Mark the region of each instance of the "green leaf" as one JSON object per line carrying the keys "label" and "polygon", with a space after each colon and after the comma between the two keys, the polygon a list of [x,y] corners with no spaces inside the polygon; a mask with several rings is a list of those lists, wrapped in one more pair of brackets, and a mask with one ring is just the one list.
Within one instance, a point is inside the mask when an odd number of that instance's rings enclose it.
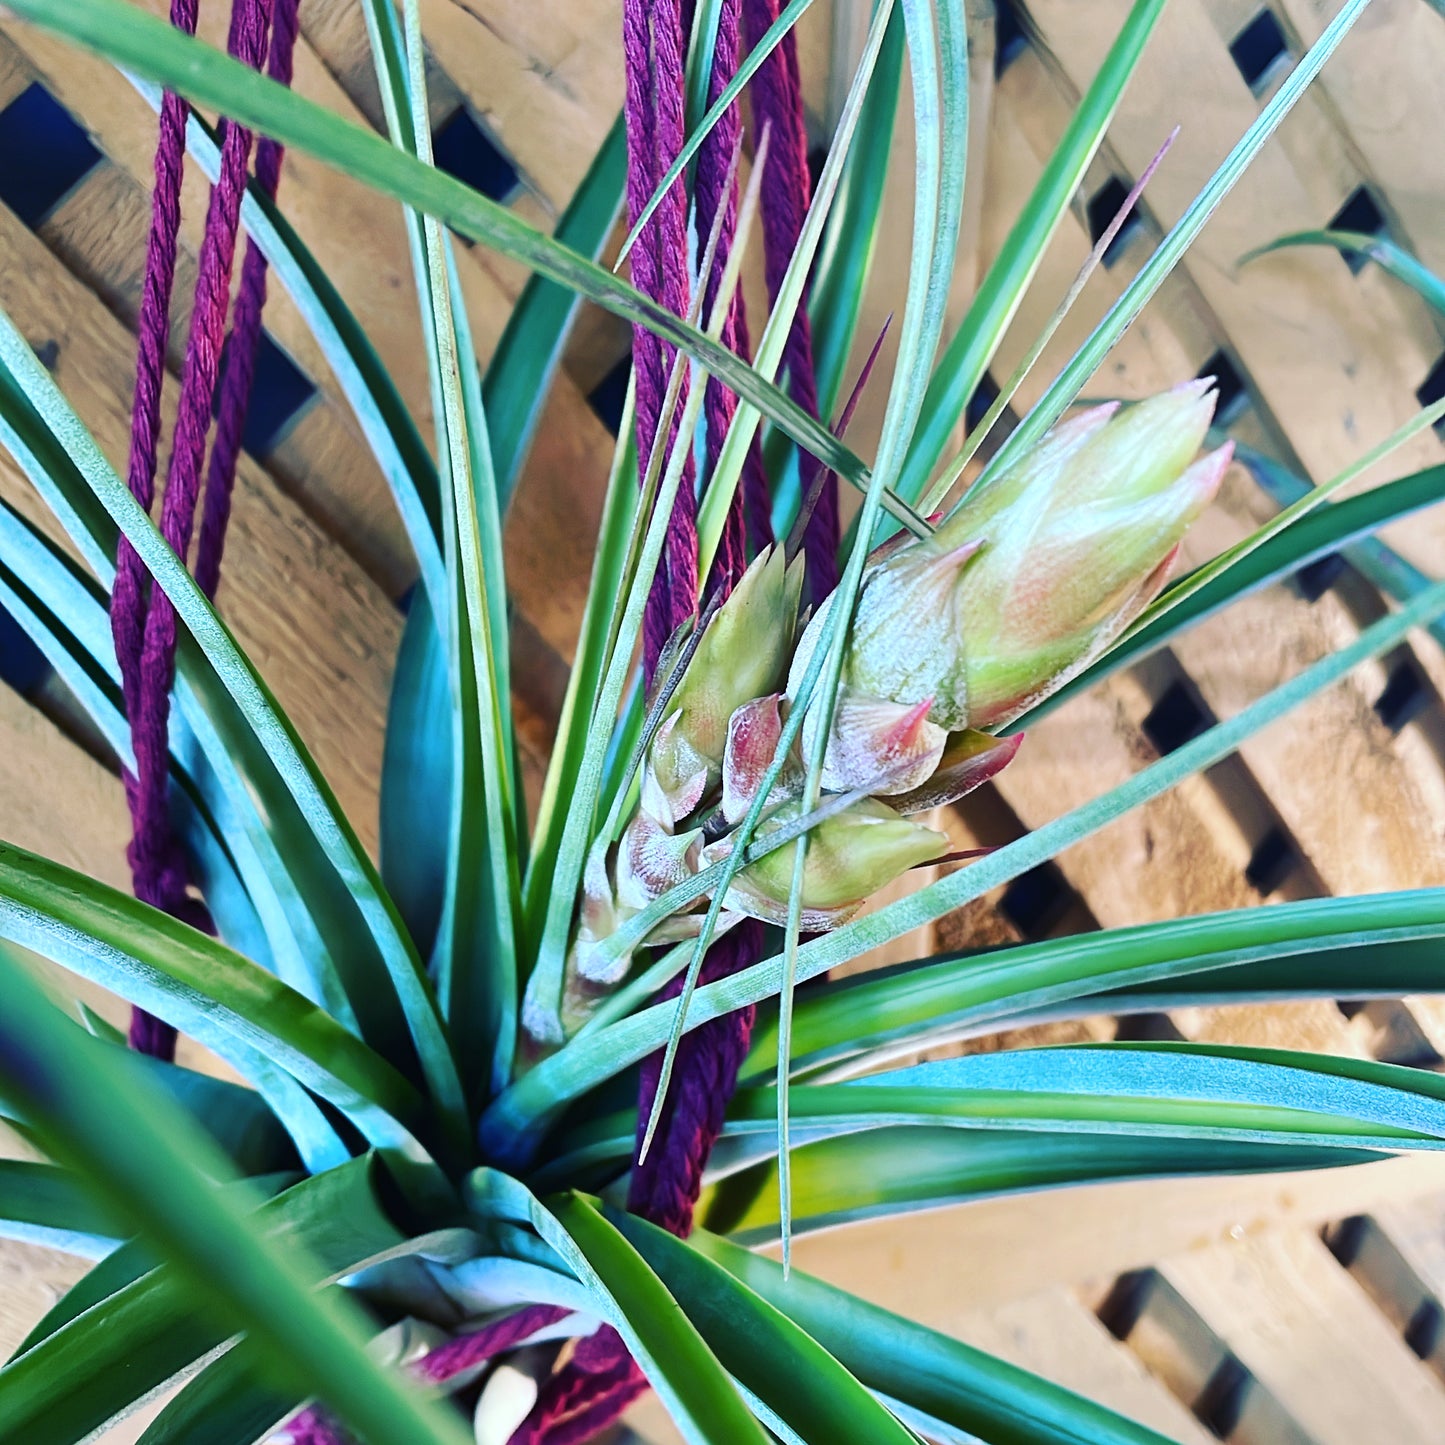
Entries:
{"label": "green leaf", "polygon": [[[1427,960],[1445,935],[1445,889],[1423,889],[1396,893],[1310,900],[1182,918],[979,953],[954,955],[816,987],[799,1004],[794,1029],[796,1067],[811,1073],[846,1065],[862,1069],[925,1038],[956,1037],[1082,1000],[1081,1012],[1114,1011],[1110,990],[1142,1000],[1205,988],[1229,991],[1234,980],[1282,993],[1296,977],[1303,984],[1315,967],[1329,996],[1352,997],[1381,971],[1381,986],[1396,994],[1416,991],[1393,983],[1426,983]],[[775,1055],[775,1034],[769,1020],[759,1020],[743,1079],[769,1077]]]}
{"label": "green leaf", "polygon": [[804,447],[850,480],[861,481],[867,469],[818,422],[726,349],[603,269],[539,232],[506,209],[369,132],[330,113],[216,50],[119,0],[15,0],[12,11],[101,54],[128,69],[319,159],[439,220],[459,234],[484,243],[598,303],[625,320],[646,326],[700,360],[708,371],[773,420]]}
{"label": "green leaf", "polygon": [[[39,439],[67,458],[61,470],[29,470],[33,481],[51,483],[44,495],[102,576],[112,565],[101,540],[110,526],[95,515],[98,503],[127,537],[163,591],[246,724],[246,741],[264,752],[366,927],[356,965],[378,956],[392,987],[376,978],[378,998],[352,996],[359,1006],[395,997],[455,1150],[470,1147],[456,1068],[430,983],[374,868],[308,752],[255,669],[181,563],[85,431],[7,315],[0,313],[0,366],[12,392],[20,392],[45,423]],[[64,490],[77,472],[83,477],[87,493]],[[190,661],[183,646],[182,667]]]}
{"label": "green leaf", "polygon": [[909,1405],[938,1422],[995,1445],[1170,1445],[1164,1437],[1046,1380],[795,1270],[785,1279],[779,1264],[700,1229],[690,1237],[687,1247],[714,1261],[794,1320],[869,1388]]}
{"label": "green leaf", "polygon": [[525,881],[524,908],[530,943],[539,942],[563,833],[582,769],[592,726],[592,702],[599,694],[612,641],[611,625],[614,606],[625,593],[623,580],[639,502],[632,385],[630,380],[617,448],[608,481],[583,619],[537,815],[532,852]]}
{"label": "green leaf", "polygon": [[[150,1269],[60,1325],[0,1370],[0,1403],[7,1425],[38,1445],[69,1445],[140,1402],[193,1362],[226,1345],[226,1328],[200,1311],[168,1267]],[[375,1160],[359,1160],[291,1188],[253,1213],[260,1236],[302,1244],[314,1269],[313,1283],[330,1282],[369,1264],[415,1247],[387,1218],[378,1201]]]}
{"label": "green leaf", "polygon": [[[493,464],[503,510],[514,489],[562,354],[563,343],[579,303],[576,294],[562,286],[536,275],[530,277],[511,313],[483,380],[483,396],[490,429]],[[619,113],[555,229],[555,239],[580,254],[596,261],[620,212],[626,177],[626,130]]]}
{"label": "green leaf", "polygon": [[473,1173],[466,1188],[469,1201],[481,1215],[530,1224],[583,1284],[607,1305],[606,1312],[686,1438],[701,1445],[728,1445],[729,1441],[765,1445],[767,1438],[700,1334],[636,1250],[587,1200],[575,1194],[557,1196],[542,1203],[515,1181],[487,1169]]}
{"label": "green leaf", "polygon": [[[190,848],[213,915],[226,939],[268,967],[350,1027],[356,1026],[341,974],[319,930],[324,924],[333,937],[340,929],[329,900],[341,884],[310,838],[291,799],[215,675],[182,640],[170,743],[180,837]],[[103,594],[69,557],[4,504],[0,502],[0,588],[5,602],[86,708],[99,729],[124,762],[130,758],[130,732],[124,716],[112,636]],[[15,452],[43,495],[59,506],[67,495],[89,496],[82,478],[62,452],[51,475],[40,469],[38,457],[9,423],[17,414],[6,412],[4,382],[0,378],[0,439]],[[81,546],[98,553],[108,576],[116,532],[103,513],[104,537],[80,533]],[[51,436],[21,398],[30,423],[23,436],[43,447]],[[340,955],[347,959],[359,950],[347,946]],[[51,486],[52,477],[68,477],[63,485]],[[256,936],[252,913],[265,938]]]}
{"label": "green leaf", "polygon": [[[445,477],[443,535],[448,596],[435,615],[445,619],[451,748],[448,840],[440,915],[431,961],[442,1015],[455,1034],[468,1034],[476,1043],[457,1058],[463,1090],[470,1097],[508,1072],[515,1006],[517,893],[513,755],[500,516],[478,371],[450,242],[437,221],[408,207],[405,212],[426,347],[438,446]],[[368,3],[366,19],[391,140],[403,152],[431,169],[431,136],[419,15],[415,3],[404,4],[404,40],[391,5]]]}
{"label": "green leaf", "polygon": [[[804,946],[798,955],[798,979],[807,980],[959,907],[1043,861],[1232,752],[1246,738],[1340,678],[1365,659],[1384,651],[1445,608],[1445,584],[1440,583],[1396,613],[1369,627],[1356,640],[1113,789],[975,863]],[[576,1040],[568,1049],[542,1062],[491,1105],[482,1120],[482,1134],[495,1157],[524,1158],[535,1148],[540,1134],[562,1104],[655,1050],[676,1013],[674,1006],[659,1005]],[[769,959],[697,991],[689,1021],[691,1027],[778,992],[782,982],[782,960]]]}
{"label": "green leaf", "polygon": [[[79,1316],[155,1269],[157,1261],[141,1244],[132,1241],[119,1243],[65,1293],[31,1330],[10,1358],[16,1358],[42,1342]],[[247,1179],[241,1187],[253,1191],[257,1197],[268,1198],[297,1182],[295,1173]]]}
{"label": "green leaf", "polygon": [[[19,516],[0,502],[0,548],[8,557],[0,562],[0,605],[34,642],[126,767],[132,767],[130,735],[123,713],[123,699],[114,678],[114,653],[104,606],[77,566],[32,530]],[[280,964],[270,933],[242,877],[233,849],[253,860],[243,828],[232,831],[229,848],[216,818],[217,802],[224,817],[226,800],[216,797],[220,784],[183,721],[177,720],[176,731],[184,736],[171,754],[175,788],[171,802],[173,827],[191,857],[194,880],[206,899],[219,936],[274,972],[284,970],[288,982],[309,994],[317,978],[284,946],[290,935],[283,925],[278,931]],[[63,611],[64,622],[22,578],[32,578]],[[188,745],[199,783],[192,780],[176,756]],[[11,559],[21,568],[18,574],[7,565]],[[87,635],[83,644],[77,628]]]}
{"label": "green leaf", "polygon": [[[793,1151],[793,1228],[805,1232],[849,1222],[985,1197],[1110,1180],[1333,1167],[1386,1157],[1373,1150],[1158,1137],[1136,1137],[1028,1130],[946,1128],[919,1126],[874,1129],[808,1144]],[[704,1227],[750,1244],[776,1239],[780,1225],[775,1159],[743,1169],[704,1190],[699,1206]]]}
{"label": "green leaf", "polygon": [[[1081,1132],[1376,1147],[1438,1147],[1445,1138],[1445,1096],[1420,1071],[1350,1060],[1321,1067],[1316,1055],[1192,1044],[1166,1049],[1134,1044],[1010,1050],[918,1065],[843,1083],[795,1087],[795,1109],[813,1138],[883,1126],[956,1123],[965,1128],[1071,1128]],[[771,1108],[767,1090],[746,1090],[730,1110],[733,1138],[756,1132]]]}
{"label": "green leaf", "polygon": [[207,1445],[257,1445],[297,1407],[295,1398],[269,1389],[258,1367],[257,1354],[244,1340],[204,1367],[198,1375],[185,1384],[140,1437],[138,1445],[194,1445],[202,1440]]}
{"label": "green leaf", "polygon": [[[439,602],[445,599],[440,544],[441,507],[438,474],[414,421],[385,366],[344,299],[274,201],[252,184],[243,197],[241,215],[245,228],[292,299],[322,351],[391,490],[429,594]],[[220,155],[215,130],[192,111],[187,123],[187,148],[213,184],[217,178]],[[161,93],[154,85],[134,82],[158,111]]]}
{"label": "green leaf", "polygon": [[[1348,1060],[1322,1063],[1316,1055],[1196,1044],[1167,1049],[1131,1044],[1015,1050],[973,1055],[864,1076],[852,1082],[795,1085],[790,1092],[796,1139],[809,1143],[868,1130],[905,1125],[1048,1131],[1358,1148],[1438,1148],[1445,1137],[1445,1093],[1421,1071]],[[768,1129],[777,1109],[773,1089],[743,1088],[730,1101],[725,1129],[709,1161],[708,1176],[717,1179],[774,1156],[777,1146]],[[625,1112],[586,1124],[559,1142],[546,1178],[606,1162],[626,1166],[635,1136],[636,1118]]]}
{"label": "green leaf", "polygon": [[[172,736],[172,765],[178,785],[171,799],[178,835],[194,860],[195,875],[222,936],[271,970],[277,967],[270,945],[274,937],[284,979],[313,1000],[328,992],[317,976],[327,963],[324,949],[317,949],[308,968],[286,947],[295,940],[276,895],[269,888],[270,877],[244,824],[225,829],[228,840],[249,870],[249,890],[222,838],[222,826],[231,820],[230,802],[216,773],[199,749],[183,719],[178,717]],[[0,540],[10,555],[78,627],[87,642],[74,635],[0,561],[0,603],[30,634],[87,710],[124,763],[130,764],[130,737],[115,676],[116,664],[105,610],[73,565],[7,508],[0,504]],[[241,1111],[224,1108],[214,1092],[204,1103],[217,1106],[210,1128],[221,1144],[246,1168],[268,1167],[254,1152],[272,1160],[275,1146],[265,1130],[279,1118],[311,1170],[328,1167],[347,1158],[348,1152],[309,1094],[258,1052],[246,1049],[236,1062],[262,1093],[275,1118],[250,1090],[233,1091],[247,1102]],[[248,1109],[268,1117],[260,1132],[241,1119]],[[167,1081],[201,1078],[178,1069],[162,1077]],[[184,752],[200,784],[193,783],[178,760]],[[251,798],[242,804],[246,816],[260,824]],[[251,891],[261,898],[268,925],[263,925]],[[192,1085],[190,1095],[205,1095],[205,1085]]]}
{"label": "green leaf", "polygon": [[[7,1007],[0,1016],[0,1095],[23,1112],[53,1159],[87,1177],[98,1198],[169,1263],[186,1302],[198,1305],[223,1334],[244,1329],[265,1353],[269,1369],[300,1395],[316,1393],[372,1445],[463,1445],[466,1435],[405,1382],[372,1363],[365,1353],[366,1332],[352,1307],[331,1293],[312,1294],[325,1266],[277,1236],[263,1234],[238,1196],[214,1186],[230,1172],[225,1159],[164,1096],[115,1066],[106,1051],[52,1007],[22,969],[0,958]],[[20,1418],[15,1407],[51,1393],[60,1395],[21,1435],[39,1445],[68,1438],[56,1412],[102,1409],[98,1393],[76,1385],[94,1378],[94,1357],[86,1350],[73,1372],[36,1368],[33,1356],[52,1348],[90,1318],[85,1315],[0,1373],[0,1384],[9,1394],[3,1418],[13,1430]],[[197,1330],[188,1330],[187,1340],[204,1349]],[[122,1329],[116,1339],[124,1351],[130,1338]],[[126,1384],[120,1404],[138,1392]]]}
{"label": "green leaf", "polygon": [[844,380],[875,250],[899,96],[905,47],[901,13],[891,18],[864,102],[856,134],[846,160],[816,262],[808,301],[820,411],[829,416],[836,407]]}
{"label": "green leaf", "polygon": [[1241,258],[1241,265],[1282,249],[1298,247],[1327,247],[1374,262],[1385,272],[1409,287],[1436,311],[1445,314],[1445,283],[1412,255],[1386,237],[1341,230],[1324,229],[1292,232],[1249,252]]}
{"label": "green leaf", "polygon": [[[470,1097],[499,1088],[512,1071],[512,1049],[516,1028],[516,929],[520,906],[512,772],[512,708],[507,661],[506,584],[501,563],[501,519],[477,364],[450,245],[435,217],[422,222],[424,251],[415,257],[433,375],[439,395],[438,434],[449,488],[447,526],[448,618],[448,662],[452,696],[451,842],[433,967],[443,1014],[454,1034],[469,1041],[460,1058],[462,1086]],[[431,166],[431,139],[419,14],[414,0],[405,5],[412,141],[420,160]]]}
{"label": "green leaf", "polygon": [[1285,951],[1235,964],[1176,975],[1165,973],[1101,992],[1081,995],[1029,1013],[1054,1017],[1080,1016],[1102,1011],[1132,1013],[1191,1006],[1307,998],[1346,999],[1388,998],[1445,992],[1445,979],[1439,967],[1440,947],[1433,937],[1377,940],[1367,937],[1361,945],[1321,946],[1302,952]]}
{"label": "green leaf", "polygon": [[700,1252],[643,1219],[604,1206],[601,1213],[659,1276],[725,1369],[768,1405],[804,1440],[842,1445],[916,1445],[916,1438],[820,1345],[784,1313]]}
{"label": "green leaf", "polygon": [[[298,1158],[270,1103],[273,1095],[129,1050],[123,1041],[102,1040],[115,1051],[117,1062],[144,1074],[180,1106],[211,1136],[244,1175],[261,1175],[297,1168]],[[338,1140],[327,1154],[328,1166],[342,1163],[348,1156]]]}
{"label": "green leaf", "polygon": [[414,593],[399,646],[389,699],[380,790],[380,874],[419,952],[428,957],[434,945],[442,911],[450,835],[436,824],[441,807],[453,797],[452,704],[445,646],[426,593]]}
{"label": "green leaf", "polygon": [[116,1248],[114,1225],[94,1204],[69,1173],[50,1164],[0,1158],[0,1236],[99,1260]]}
{"label": "green leaf", "polygon": [[1164,6],[1164,0],[1138,0],[1045,167],[1007,239],[984,278],[964,320],[949,343],[929,383],[918,432],[899,482],[899,492],[912,500],[922,496],[931,472],[940,460],[955,428],[1020,304],[1050,242],[1082,182]]}
{"label": "green leaf", "polygon": [[426,1133],[431,1123],[415,1090],[381,1057],[286,985],[222,944],[147,905],[69,869],[0,842],[0,936],[110,989],[205,1043],[242,1070],[256,1052],[287,1070],[296,1080],[343,1110],[372,1141],[416,1153],[417,1147],[408,1130]]}

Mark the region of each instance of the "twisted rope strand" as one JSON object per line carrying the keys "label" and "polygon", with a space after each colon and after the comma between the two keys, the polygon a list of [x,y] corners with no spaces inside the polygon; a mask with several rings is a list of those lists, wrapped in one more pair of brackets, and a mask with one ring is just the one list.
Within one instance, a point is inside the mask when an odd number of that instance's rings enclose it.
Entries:
{"label": "twisted rope strand", "polygon": [[[738,188],[732,165],[742,128],[739,104],[730,105],[698,150],[695,193],[697,236],[709,235],[721,207],[723,215],[710,274],[704,279],[704,315],[711,314],[736,236],[738,213]],[[772,540],[766,481],[756,432],[744,462],[742,479],[728,512],[708,588],[729,592],[746,569],[748,540],[757,548]],[[725,0],[720,11],[708,101],[714,104],[737,70],[740,56],[741,0]],[[734,392],[710,376],[705,397],[707,455],[709,472],[715,467],[738,404]],[[752,359],[743,291],[736,289],[723,330],[722,343],[747,360]]]}
{"label": "twisted rope strand", "polygon": [[[148,513],[153,505],[171,298],[177,254],[185,128],[189,114],[188,102],[168,91],[162,99],[154,164],[155,180],[138,332],[137,361],[126,480],[132,495]],[[148,573],[131,544],[119,537],[110,616],[127,717],[138,718],[142,685],[141,657]],[[141,839],[135,835],[127,851],[137,897],[155,906],[173,910],[185,892],[165,870],[159,875],[138,849]],[[174,1050],[174,1033],[158,1020],[138,1011],[132,1015],[131,1044],[147,1052],[168,1057]],[[135,743],[135,767],[122,773],[132,818],[140,815],[142,795],[150,789],[151,751]],[[194,35],[197,21],[197,0],[171,0],[170,21],[180,32]]]}
{"label": "twisted rope strand", "polygon": [[[485,1363],[498,1354],[515,1347],[531,1336],[565,1318],[571,1312],[559,1306],[536,1305],[526,1307],[474,1331],[453,1338],[413,1363],[408,1370],[418,1380],[429,1383],[444,1382]],[[333,1418],[318,1406],[309,1406],[291,1418],[275,1437],[276,1445],[288,1440],[291,1445],[346,1445],[347,1437]]]}
{"label": "twisted rope strand", "polygon": [[[751,88],[753,119],[759,134],[766,125],[770,135],[769,164],[762,182],[762,215],[766,283],[774,304],[798,243],[812,193],[795,32],[791,29],[755,74]],[[837,480],[824,485],[804,538],[807,596],[815,606],[837,586],[839,532]],[[802,301],[794,317],[783,354],[792,398],[812,416],[818,417],[818,400],[805,286]],[[755,47],[779,15],[779,0],[744,0],[744,25],[748,44]]]}
{"label": "twisted rope strand", "polygon": [[[112,625],[132,736],[135,770],[125,781],[134,830],[128,853],[136,896],[207,931],[212,926],[204,907],[188,896],[185,860],[170,825],[168,723],[176,634],[174,609],[159,588],[146,589],[144,568],[132,550],[122,542],[111,606]],[[252,138],[248,129],[224,122],[221,170],[208,207],[172,450],[161,511],[161,534],[183,560],[188,551],[227,306],[240,203]],[[153,504],[162,389],[179,226],[179,203],[187,106],[168,94],[163,100],[156,155],[156,179],[140,323],[128,477],[131,492],[149,512]],[[254,69],[265,55],[272,0],[234,0],[228,39],[228,50]],[[129,1041],[137,1050],[165,1058],[174,1057],[175,1030],[141,1010],[133,1009]],[[171,20],[188,33],[195,33],[197,0],[174,0]]]}
{"label": "twisted rope strand", "polygon": [[[683,34],[679,0],[627,0],[623,13],[628,159],[627,201],[630,225],[635,223],[684,141]],[[667,531],[664,560],[644,614],[644,663],[649,678],[670,634],[695,608],[697,599],[694,468],[689,456]],[[686,194],[679,176],[644,227],[632,251],[632,281],[637,288],[683,316],[688,308]],[[645,467],[659,432],[664,394],[675,351],[641,325],[634,328],[634,352],[637,448],[640,466]],[[677,424],[686,395],[686,380],[665,445],[671,446],[677,441]]]}
{"label": "twisted rope strand", "polygon": [[[250,401],[261,332],[261,318],[266,299],[267,261],[254,239],[248,237],[234,309],[231,334],[225,353],[216,431],[208,469],[195,570],[197,583],[208,598],[214,598],[218,583],[237,464]],[[267,71],[271,78],[287,86],[291,82],[298,27],[299,0],[276,0]],[[255,185],[262,194],[273,200],[277,194],[285,148],[272,138],[263,136],[256,147]]]}

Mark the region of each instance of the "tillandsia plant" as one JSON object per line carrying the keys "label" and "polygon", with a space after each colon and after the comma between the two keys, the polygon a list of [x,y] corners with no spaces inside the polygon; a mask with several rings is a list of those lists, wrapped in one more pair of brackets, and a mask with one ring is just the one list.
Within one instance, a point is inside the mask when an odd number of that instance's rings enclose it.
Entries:
{"label": "tillandsia plant", "polygon": [[[373,134],[288,91],[296,0],[234,0],[229,57],[193,38],[196,6],[177,0],[169,25],[117,0],[6,0],[9,10],[114,60],[155,98],[161,125],[130,458],[119,477],[9,318],[0,317],[0,439],[69,535],[70,548],[0,506],[0,603],[27,627],[120,759],[135,821],[135,899],[16,846],[0,844],[0,1101],[37,1161],[0,1163],[3,1226],[97,1260],[0,1371],[4,1437],[54,1445],[85,1439],[172,1386],[143,1444],[366,1441],[378,1445],[587,1440],[650,1385],[691,1442],[1158,1442],[1162,1436],[1048,1382],[789,1268],[792,1234],[989,1193],[1118,1178],[1316,1167],[1441,1146],[1445,1093],[1429,1071],[1206,1043],[1023,1049],[908,1065],[917,1049],[1033,1019],[1270,994],[1325,996],[1438,991],[1445,889],[1275,905],[939,958],[832,982],[825,975],[987,893],[1169,789],[1445,610],[1445,584],[1392,573],[1399,604],[1347,645],[1100,797],[871,911],[869,897],[916,865],[950,858],[946,805],[1013,760],[1028,722],[1219,607],[1439,497],[1439,469],[1320,505],[1445,410],[1432,407],[1233,549],[1169,585],[1178,542],[1218,488],[1229,447],[1201,453],[1213,406],[1207,383],[1066,417],[1081,389],[1367,5],[1347,2],[1089,338],[951,506],[979,434],[949,459],[950,440],[1101,139],[1163,4],[1138,0],[963,321],[943,345],[967,157],[966,32],[957,5],[881,0],[815,187],[809,173],[792,28],[808,0],[626,0],[621,42],[627,105],[552,238],[433,166],[418,1],[361,0],[388,135]],[[297,302],[395,493],[420,576],[395,676],[376,867],[262,679],[210,605],[268,271]],[[501,530],[577,296],[634,324],[634,369],[575,660],[539,807],[529,820],[516,760]],[[359,324],[285,218],[282,144],[341,168],[405,210],[438,434],[429,451]],[[912,252],[881,439],[868,465],[830,427],[852,348],[905,64],[917,137]],[[151,520],[182,146],[214,179],[159,529]],[[471,346],[450,232],[535,271],[485,375]],[[106,985],[136,1009],[129,1041],[90,1014],[69,1018],[35,979],[37,959]],[[754,346],[737,282],[749,238],[761,244],[770,311]],[[175,1064],[176,1029],[208,1046],[246,1086]],[[630,281],[594,263],[625,197]],[[219,369],[238,233],[247,233],[224,370]],[[863,494],[845,538],[838,492]]]}

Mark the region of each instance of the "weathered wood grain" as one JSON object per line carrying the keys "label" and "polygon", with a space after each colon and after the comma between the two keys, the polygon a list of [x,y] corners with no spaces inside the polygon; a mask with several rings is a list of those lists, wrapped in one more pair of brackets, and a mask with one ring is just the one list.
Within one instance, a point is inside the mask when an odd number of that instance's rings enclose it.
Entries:
{"label": "weathered wood grain", "polygon": [[[401,623],[398,614],[357,563],[304,516],[256,464],[241,458],[219,607],[313,752],[365,843],[374,847],[382,733],[389,675]],[[0,208],[0,303],[33,346],[51,343],[55,378],[112,463],[124,469],[134,362],[132,340],[121,325],[9,211]],[[7,454],[0,461],[0,482],[7,500],[55,533],[57,526]],[[167,384],[164,410],[171,415],[178,387]]]}

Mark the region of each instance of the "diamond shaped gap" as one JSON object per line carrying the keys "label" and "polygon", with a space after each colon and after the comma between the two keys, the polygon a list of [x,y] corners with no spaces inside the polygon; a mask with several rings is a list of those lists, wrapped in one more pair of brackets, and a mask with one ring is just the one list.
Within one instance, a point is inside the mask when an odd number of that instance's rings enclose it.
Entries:
{"label": "diamond shaped gap", "polygon": [[[1445,397],[1445,355],[1441,355],[1416,391],[1416,396],[1422,407],[1430,407]],[[1436,422],[1434,430],[1445,439],[1445,417]]]}
{"label": "diamond shaped gap", "polygon": [[1374,710],[1382,723],[1393,733],[1398,733],[1419,715],[1431,702],[1431,693],[1427,682],[1414,662],[1407,657],[1390,667],[1384,687],[1374,704]]}
{"label": "diamond shaped gap", "polygon": [[1266,6],[1235,36],[1229,47],[1231,56],[1244,81],[1256,96],[1266,90],[1281,68],[1291,60],[1285,36],[1273,11]]}
{"label": "diamond shaped gap", "polygon": [[1293,586],[1304,601],[1311,603],[1316,602],[1330,590],[1347,572],[1349,565],[1345,558],[1338,553],[1330,553],[1299,569],[1292,578]]}
{"label": "diamond shaped gap", "polygon": [[1031,44],[1029,30],[1014,0],[998,0],[996,11],[994,68],[996,77],[1001,75]]}
{"label": "diamond shaped gap", "polygon": [[1212,719],[1208,711],[1184,682],[1175,680],[1164,692],[1142,722],[1143,731],[1160,755],[1167,755],[1199,735],[1211,725]]}
{"label": "diamond shaped gap", "polygon": [[33,82],[0,113],[0,199],[32,230],[41,224],[67,193],[103,159],[84,130],[41,84]]}
{"label": "diamond shaped gap", "polygon": [[1042,864],[1022,874],[1007,886],[1000,900],[999,909],[1026,940],[1036,940],[1047,936],[1055,926],[1063,920],[1074,900],[1073,892],[1058,867],[1051,862]]}
{"label": "diamond shaped gap", "polygon": [[588,395],[587,400],[592,409],[613,436],[617,436],[621,426],[632,362],[629,354],[623,356],[602,378]]}
{"label": "diamond shaped gap", "polygon": [[1257,842],[1245,871],[1245,881],[1260,894],[1266,896],[1276,892],[1302,862],[1296,846],[1283,829],[1276,827],[1271,829]]}
{"label": "diamond shaped gap", "polygon": [[[1385,236],[1387,224],[1368,187],[1360,185],[1350,196],[1328,224],[1328,230],[1362,234],[1377,237]],[[1367,264],[1368,258],[1357,252],[1344,252],[1344,258],[1351,271],[1357,274]]]}
{"label": "diamond shaped gap", "polygon": [[506,203],[520,187],[520,175],[514,164],[474,118],[466,107],[461,107],[433,133],[434,162],[438,168],[495,201]]}
{"label": "diamond shaped gap", "polygon": [[0,607],[0,682],[23,696],[28,696],[49,676],[51,669],[48,662],[22,625],[5,610]]}

